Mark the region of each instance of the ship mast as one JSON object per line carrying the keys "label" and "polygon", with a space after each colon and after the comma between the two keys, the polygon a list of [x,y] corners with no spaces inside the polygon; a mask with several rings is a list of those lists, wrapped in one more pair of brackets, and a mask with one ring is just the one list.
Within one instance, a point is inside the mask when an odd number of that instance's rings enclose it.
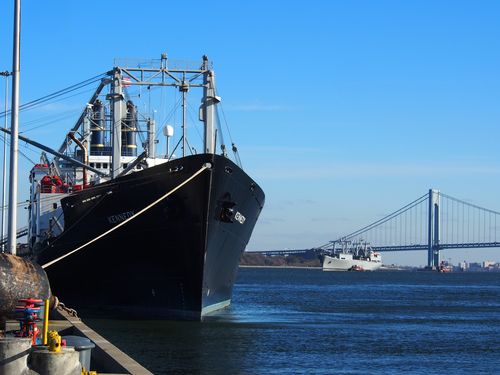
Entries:
{"label": "ship mast", "polygon": [[187,129],[187,94],[189,90],[189,83],[186,79],[186,75],[184,72],[182,75],[182,82],[179,88],[182,94],[182,156],[185,157],[186,155]]}
{"label": "ship mast", "polygon": [[207,56],[203,56],[204,84],[204,96],[202,100],[204,109],[204,116],[203,120],[205,125],[204,140],[204,153],[215,153],[216,144],[215,121],[215,105],[220,102],[220,97],[217,97],[215,91],[215,75],[214,71],[209,69]]}
{"label": "ship mast", "polygon": [[[124,99],[124,87],[137,85],[150,87],[154,86],[173,87],[177,88],[182,94],[182,137],[181,142],[182,156],[186,156],[190,146],[187,137],[187,95],[190,89],[199,87],[203,88],[203,95],[201,102],[199,120],[204,123],[203,153],[216,153],[216,105],[222,100],[216,95],[215,80],[215,73],[210,67],[208,56],[203,56],[201,67],[197,69],[169,69],[167,65],[167,54],[162,54],[160,68],[149,68],[116,66],[112,72],[111,87],[110,94],[106,97],[110,102],[112,124],[111,128],[112,150],[112,169],[111,174],[112,178],[119,176],[123,169],[121,162],[122,150],[122,129],[125,116]],[[151,153],[155,149],[149,145],[149,157],[155,157]],[[199,83],[195,82],[199,78],[204,80]]]}
{"label": "ship mast", "polygon": [[122,167],[121,159],[122,147],[122,135],[123,103],[124,98],[123,93],[122,80],[122,76],[119,68],[115,68],[114,75],[111,85],[111,94],[107,96],[110,101],[112,113],[111,118],[112,122],[111,126],[112,142],[112,147],[111,178],[114,178],[120,174]]}
{"label": "ship mast", "polygon": [[20,7],[21,5],[20,0],[15,0],[14,15],[14,32],[13,55],[13,64],[12,75],[13,79],[12,96],[11,129],[10,167],[9,194],[8,234],[8,252],[15,255],[17,238],[16,234],[17,214],[17,181],[18,159],[18,127],[19,105],[19,90],[20,68]]}

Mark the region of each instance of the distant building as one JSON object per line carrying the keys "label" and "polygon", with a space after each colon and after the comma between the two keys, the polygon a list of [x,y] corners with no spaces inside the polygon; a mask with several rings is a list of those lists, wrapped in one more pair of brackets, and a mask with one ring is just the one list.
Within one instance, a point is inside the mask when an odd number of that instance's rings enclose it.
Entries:
{"label": "distant building", "polygon": [[481,263],[474,262],[470,262],[472,263],[469,263],[468,268],[469,271],[481,271],[482,269],[483,268]]}
{"label": "distant building", "polygon": [[461,271],[481,272],[487,271],[500,272],[500,264],[499,262],[491,261],[484,261],[480,263],[478,262],[472,262],[468,263],[464,260],[463,262],[459,262],[457,268]]}
{"label": "distant building", "polygon": [[484,261],[483,264],[483,268],[491,268],[489,267],[493,268],[495,266],[495,262],[493,261]]}

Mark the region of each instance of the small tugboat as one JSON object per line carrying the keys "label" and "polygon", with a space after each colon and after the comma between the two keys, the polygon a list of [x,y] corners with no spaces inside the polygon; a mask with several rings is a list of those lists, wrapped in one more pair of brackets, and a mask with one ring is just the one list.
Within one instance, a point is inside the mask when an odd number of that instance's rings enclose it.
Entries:
{"label": "small tugboat", "polygon": [[334,241],[332,245],[331,249],[327,250],[323,256],[322,266],[324,271],[374,271],[378,269],[382,266],[382,262],[380,253],[373,251],[369,244],[363,241],[351,243],[350,241]]}
{"label": "small tugboat", "polygon": [[438,272],[443,273],[448,273],[453,272],[453,266],[449,265],[448,262],[442,261],[441,262],[438,268],[437,267]]}
{"label": "small tugboat", "polygon": [[[229,158],[218,117],[217,106],[221,100],[216,90],[214,72],[207,57],[198,65],[171,67],[166,55],[160,59],[147,61],[134,66],[118,65],[103,75],[97,88],[57,151],[20,137],[56,156],[51,160],[42,152],[41,162],[33,167],[30,174],[31,191],[29,208],[28,241],[30,254],[47,272],[53,293],[73,308],[88,308],[108,316],[147,318],[174,318],[199,320],[208,314],[229,305],[240,257],[248,242],[265,200],[263,191],[254,180],[243,171],[236,146],[232,142],[233,160]],[[174,129],[169,125],[164,126],[166,153],[156,151],[158,141],[155,117],[166,119],[177,107],[182,114],[180,124],[183,132],[174,148],[168,148]],[[201,88],[199,115],[203,127],[192,131],[200,141],[188,140],[188,92]],[[165,96],[151,100],[151,93],[175,88],[175,108],[165,108]],[[146,107],[146,114],[138,110]]]}
{"label": "small tugboat", "polygon": [[361,272],[365,271],[364,268],[359,265],[353,265],[352,267],[348,269],[348,271],[352,271]]}

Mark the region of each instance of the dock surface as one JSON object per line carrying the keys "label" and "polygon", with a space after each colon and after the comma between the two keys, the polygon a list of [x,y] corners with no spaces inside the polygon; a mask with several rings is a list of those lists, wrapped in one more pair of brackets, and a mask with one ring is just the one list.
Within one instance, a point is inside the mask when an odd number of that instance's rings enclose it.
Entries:
{"label": "dock surface", "polygon": [[[49,320],[49,330],[54,330],[58,332],[60,336],[66,336],[73,335],[85,337],[91,340],[95,345],[91,353],[91,371],[97,371],[99,375],[123,375],[127,374],[134,375],[154,375],[148,370],[132,358],[84,323],[80,318],[72,315],[60,307],[55,311],[51,311],[51,317],[54,318]],[[17,321],[7,321],[7,330],[17,330],[19,327]]]}

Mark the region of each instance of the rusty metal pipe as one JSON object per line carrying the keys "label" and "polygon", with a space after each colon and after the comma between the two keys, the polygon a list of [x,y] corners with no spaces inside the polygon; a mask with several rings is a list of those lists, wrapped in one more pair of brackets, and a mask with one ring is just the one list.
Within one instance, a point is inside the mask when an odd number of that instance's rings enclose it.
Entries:
{"label": "rusty metal pipe", "polygon": [[26,259],[10,254],[4,253],[0,253],[0,318],[13,318],[15,309],[19,299],[32,298],[44,300],[49,299],[53,305],[57,299],[51,295],[49,280],[45,272],[41,266]]}

